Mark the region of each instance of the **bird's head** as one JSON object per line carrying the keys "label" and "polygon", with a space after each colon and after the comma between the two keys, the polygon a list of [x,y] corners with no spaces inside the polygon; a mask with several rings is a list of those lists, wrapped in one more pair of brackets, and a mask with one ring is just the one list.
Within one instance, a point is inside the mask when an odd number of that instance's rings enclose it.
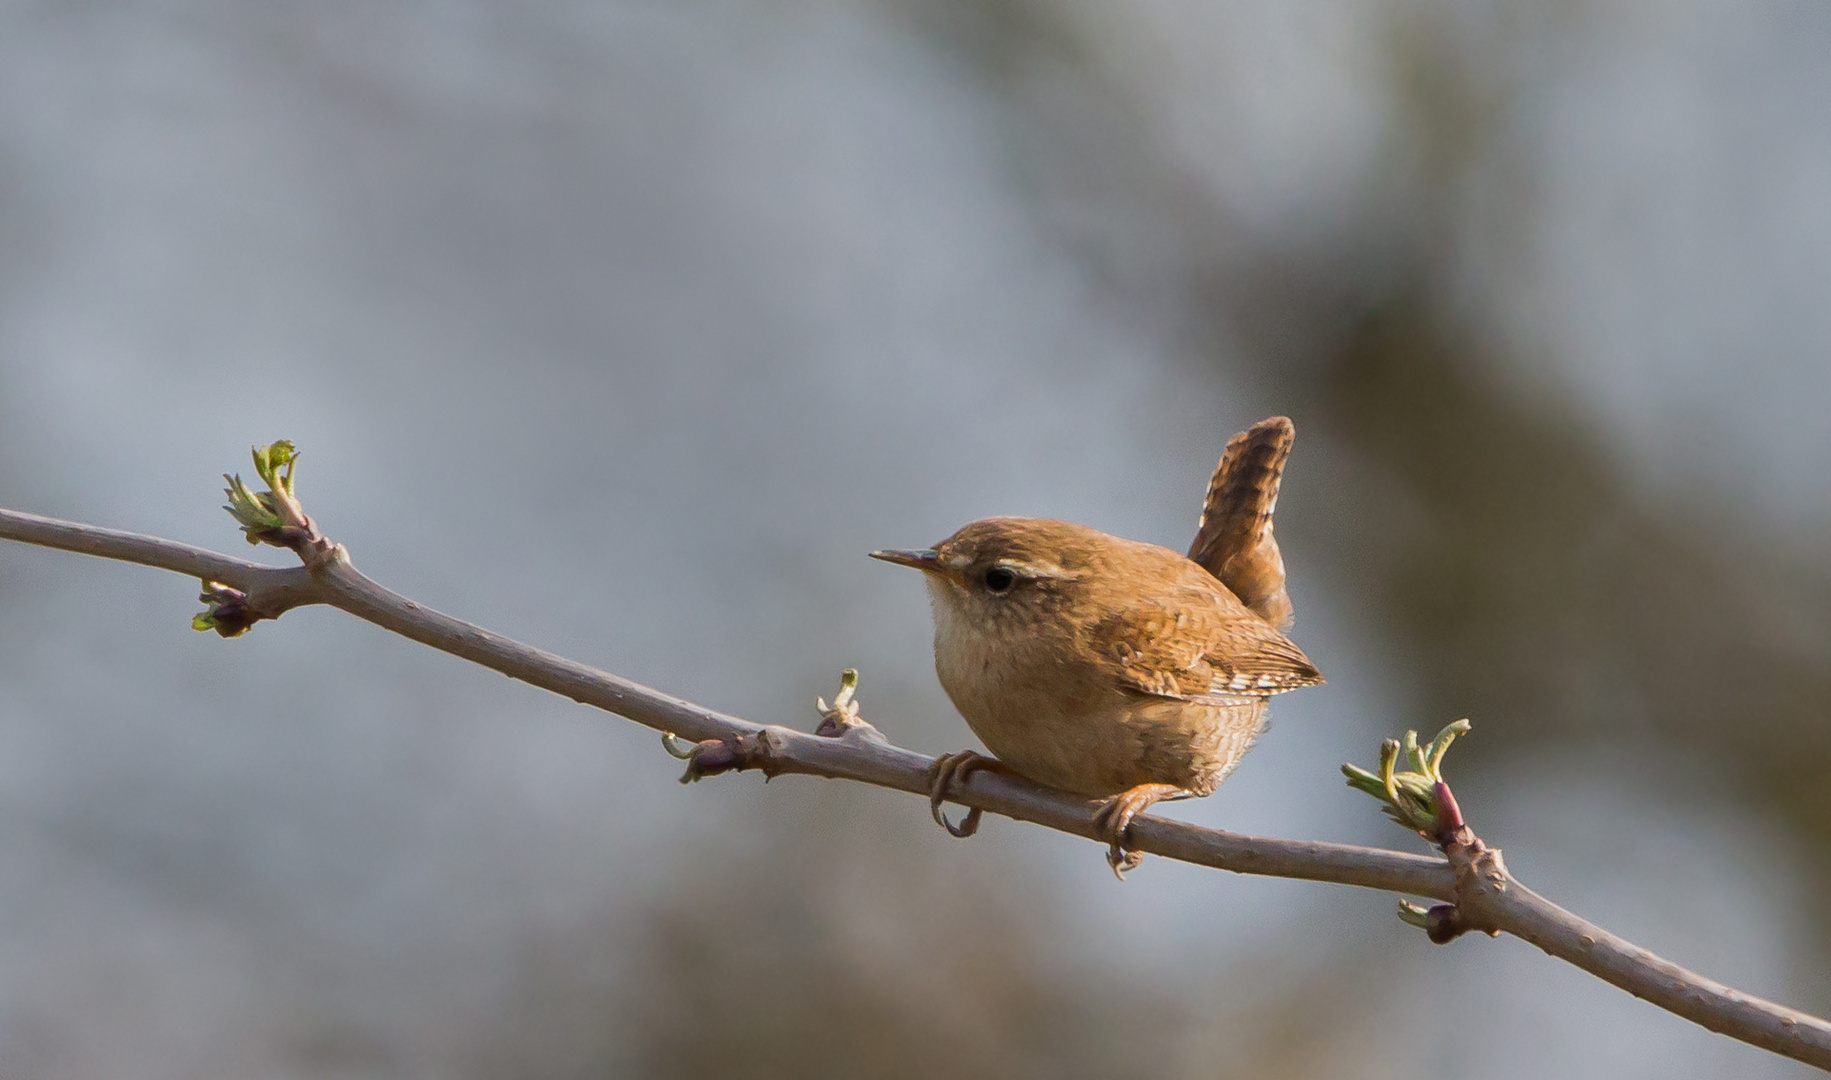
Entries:
{"label": "bird's head", "polygon": [[995,516],[970,523],[930,548],[914,550],[878,550],[871,557],[920,570],[927,577],[938,620],[950,617],[987,634],[1046,633],[1052,620],[1072,620],[1079,609],[1094,607],[1093,589],[1111,571],[1127,542],[1082,525],[1048,519]]}

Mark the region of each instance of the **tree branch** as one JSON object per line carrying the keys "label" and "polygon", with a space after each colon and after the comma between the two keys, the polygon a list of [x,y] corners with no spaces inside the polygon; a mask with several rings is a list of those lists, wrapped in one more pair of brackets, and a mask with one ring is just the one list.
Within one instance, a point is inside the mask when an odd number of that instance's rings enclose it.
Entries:
{"label": "tree branch", "polygon": [[[402,597],[355,570],[346,550],[323,539],[292,498],[288,474],[282,498],[269,504],[278,524],[253,525],[238,511],[251,538],[298,551],[305,565],[278,569],[172,541],[0,509],[0,538],[170,570],[203,581],[211,608],[196,623],[229,636],[294,607],[324,603],[416,641],[569,698],[694,741],[686,780],[733,768],[847,779],[926,796],[933,758],[890,744],[849,704],[850,684],[816,733],[758,724],[714,711],[597,669],[505,638]],[[1741,992],[1685,970],[1560,908],[1522,885],[1507,871],[1498,851],[1474,842],[1445,845],[1446,859],[1352,845],[1253,837],[1142,815],[1131,826],[1128,845],[1135,850],[1240,873],[1348,884],[1444,901],[1428,913],[1446,926],[1442,941],[1466,930],[1509,933],[1648,1001],[1716,1032],[1831,1071],[1831,1023]],[[979,771],[952,790],[950,801],[1092,839],[1102,839],[1094,817],[1099,803],[993,771]]]}
{"label": "tree branch", "polygon": [[[402,636],[571,699],[698,742],[727,742],[744,750],[743,767],[859,781],[927,796],[932,758],[890,744],[868,724],[848,725],[838,736],[820,736],[779,726],[765,726],[711,710],[615,675],[509,639],[396,594],[357,571],[341,546],[319,569],[269,567],[172,541],[0,509],[0,538],[131,562],[234,586],[273,617],[293,607],[324,603]],[[1260,839],[1143,816],[1132,825],[1136,849],[1220,869],[1349,884],[1441,899],[1451,896],[1452,876],[1442,859],[1342,844]],[[1098,836],[1092,815],[1099,802],[1057,792],[1015,777],[981,771],[958,789],[962,804],[1092,838]]]}

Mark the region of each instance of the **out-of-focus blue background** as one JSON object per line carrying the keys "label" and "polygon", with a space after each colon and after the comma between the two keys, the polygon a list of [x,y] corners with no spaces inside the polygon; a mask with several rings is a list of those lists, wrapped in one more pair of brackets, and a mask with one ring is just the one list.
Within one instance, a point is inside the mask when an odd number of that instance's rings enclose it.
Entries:
{"label": "out-of-focus blue background", "polygon": [[[301,444],[300,494],[366,572],[425,603],[738,715],[807,727],[844,666],[862,668],[864,710],[896,741],[933,753],[970,745],[929,669],[927,604],[916,576],[863,558],[871,547],[923,545],[986,513],[1050,514],[1182,548],[1225,437],[1275,411],[1300,428],[1279,515],[1303,644],[1331,681],[1278,701],[1274,729],[1218,795],[1167,812],[1228,829],[1408,846],[1335,772],[1391,734],[1471,715],[1476,733],[1450,759],[1464,807],[1525,881],[1630,938],[1743,989],[1825,1012],[1831,854],[1831,362],[1831,11],[1814,4],[887,2],[12,3],[0,8],[0,504],[241,551],[215,479],[273,437]],[[1232,876],[1152,860],[1119,887],[1090,843],[999,820],[968,844],[944,837],[915,798],[845,784],[732,777],[684,789],[653,735],[318,609],[227,642],[187,630],[196,586],[170,574],[0,545],[0,1073],[24,1077],[1146,1076],[1784,1077],[1805,1071],[1659,1012],[1510,938],[1427,947],[1378,893]]]}

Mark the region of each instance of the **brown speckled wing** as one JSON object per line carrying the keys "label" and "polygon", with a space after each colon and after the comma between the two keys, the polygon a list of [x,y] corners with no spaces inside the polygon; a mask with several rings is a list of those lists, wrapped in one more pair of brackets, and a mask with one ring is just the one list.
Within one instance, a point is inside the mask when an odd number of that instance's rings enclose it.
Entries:
{"label": "brown speckled wing", "polygon": [[1165,604],[1148,601],[1103,619],[1094,630],[1094,646],[1115,661],[1117,678],[1128,690],[1160,697],[1228,703],[1251,697],[1263,697],[1322,682],[1321,674],[1297,646],[1269,624],[1236,609],[1230,613],[1218,603]]}
{"label": "brown speckled wing", "polygon": [[1285,588],[1285,571],[1273,531],[1273,519],[1284,463],[1294,442],[1294,426],[1288,418],[1275,415],[1230,439],[1209,486],[1198,531],[1188,557],[1208,570],[1257,615],[1277,628],[1289,627],[1294,611]]}

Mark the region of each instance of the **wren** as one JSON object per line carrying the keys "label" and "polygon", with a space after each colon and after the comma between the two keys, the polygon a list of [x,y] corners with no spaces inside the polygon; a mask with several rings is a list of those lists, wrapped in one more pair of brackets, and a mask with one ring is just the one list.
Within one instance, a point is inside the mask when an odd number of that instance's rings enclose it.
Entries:
{"label": "wren", "polygon": [[934,606],[936,674],[953,703],[995,758],[968,751],[939,758],[932,773],[931,806],[935,819],[956,836],[972,835],[981,815],[976,808],[956,827],[941,812],[951,787],[979,768],[1010,771],[1043,785],[1103,800],[1095,819],[1109,845],[1108,862],[1120,877],[1141,858],[1125,846],[1131,819],[1157,801],[1210,795],[1229,774],[1264,728],[1268,697],[1324,681],[1317,668],[1283,632],[1293,614],[1271,522],[1284,464],[1295,434],[1290,420],[1275,416],[1230,439],[1210,484],[1195,541],[1187,555],[1058,520],[999,516],[972,522],[930,549],[872,551],[872,557],[923,570]]}

